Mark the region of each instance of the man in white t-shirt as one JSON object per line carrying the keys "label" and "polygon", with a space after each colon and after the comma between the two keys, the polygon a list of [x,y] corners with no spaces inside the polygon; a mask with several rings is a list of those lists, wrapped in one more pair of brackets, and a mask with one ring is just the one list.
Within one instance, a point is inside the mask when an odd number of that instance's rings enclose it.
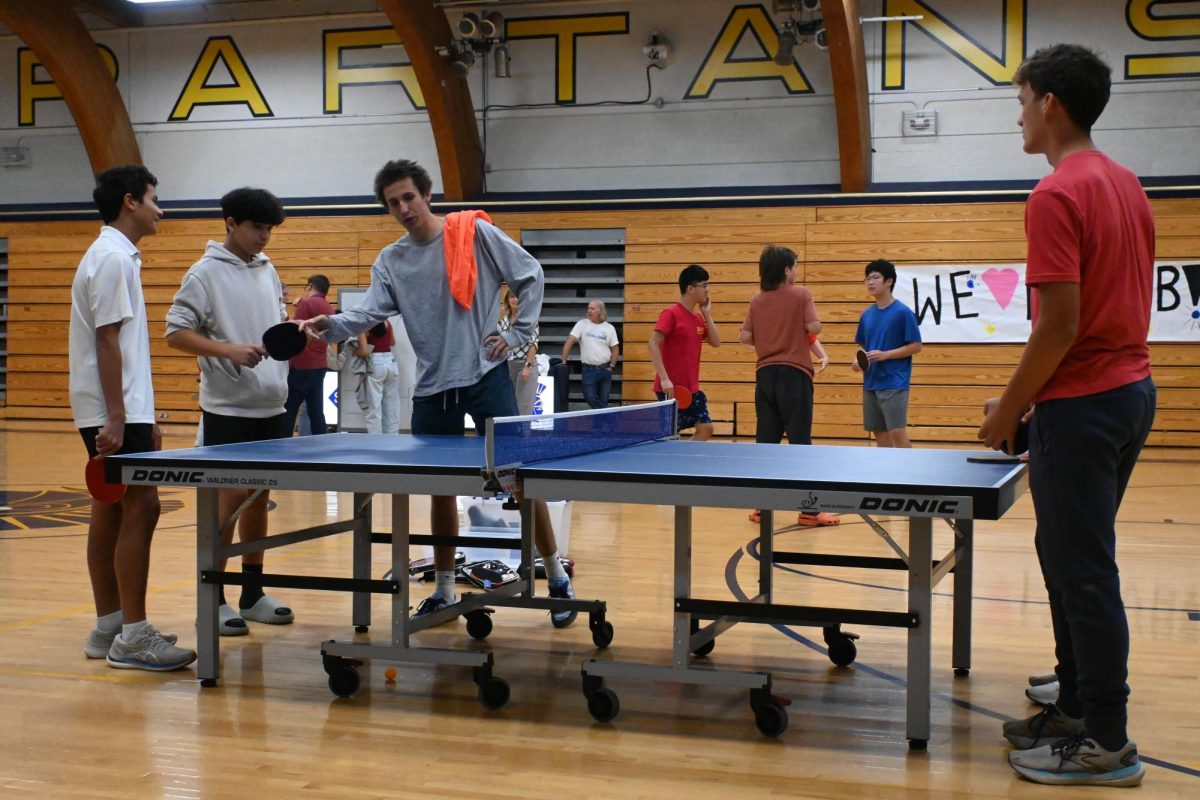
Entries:
{"label": "man in white t-shirt", "polygon": [[[69,339],[70,397],[74,420],[90,457],[161,450],[161,436],[155,421],[146,312],[140,279],[139,239],[155,233],[162,213],[157,204],[156,179],[143,165],[114,167],[99,174],[93,197],[106,225],[80,261],[73,283]],[[195,651],[175,646],[175,635],[160,633],[146,618],[145,600],[148,578],[150,546],[160,509],[156,486],[129,486],[120,501],[111,504],[92,500],[87,556],[98,621],[84,645],[85,654],[117,668],[163,671],[183,668],[197,659]]]}
{"label": "man in white t-shirt", "polygon": [[585,398],[591,408],[607,408],[614,371],[619,359],[619,341],[615,329],[607,320],[606,306],[603,301],[593,300],[588,303],[587,318],[578,321],[565,341],[562,353],[562,360],[565,365],[576,342],[580,343],[580,351],[582,366],[582,382]]}

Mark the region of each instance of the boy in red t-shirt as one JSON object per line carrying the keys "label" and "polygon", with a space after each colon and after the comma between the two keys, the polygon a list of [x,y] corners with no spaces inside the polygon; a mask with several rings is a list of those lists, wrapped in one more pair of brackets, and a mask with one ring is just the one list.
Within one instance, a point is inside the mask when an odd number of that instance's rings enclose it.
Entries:
{"label": "boy in red t-shirt", "polygon": [[685,409],[680,409],[677,418],[679,431],[694,428],[693,441],[703,441],[712,437],[713,427],[705,395],[699,388],[699,373],[702,343],[706,342],[714,348],[720,346],[720,335],[712,318],[711,301],[708,291],[709,274],[701,265],[693,264],[683,269],[679,276],[680,300],[661,313],[649,341],[650,358],[656,372],[654,390],[660,400],[672,396],[675,385],[685,387],[692,393],[692,403]]}
{"label": "boy in red t-shirt", "polygon": [[1154,420],[1155,400],[1147,341],[1154,255],[1154,221],[1149,202],[1135,174],[1096,150],[1089,129],[1104,109],[1110,94],[1110,68],[1091,51],[1077,45],[1057,45],[1037,51],[1015,73],[1025,152],[1045,154],[1054,171],[1037,185],[1026,205],[1027,283],[1033,288],[1032,331],[1020,362],[1001,397],[990,401],[978,436],[991,448],[1009,450],[1022,417],[1030,419],[1029,480],[1037,521],[1035,542],[1049,597],[1057,657],[1058,701],[1033,718],[1004,724],[1004,735],[1015,747],[1008,760],[1018,775],[1039,783],[1132,786],[1141,782],[1144,769],[1126,730],[1129,635],[1116,560],[1116,515],[1126,485]]}

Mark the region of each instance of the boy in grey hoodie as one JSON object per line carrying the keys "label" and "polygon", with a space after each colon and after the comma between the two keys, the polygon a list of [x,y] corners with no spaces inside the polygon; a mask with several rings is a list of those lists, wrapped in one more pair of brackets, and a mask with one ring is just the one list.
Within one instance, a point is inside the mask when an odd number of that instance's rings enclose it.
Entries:
{"label": "boy in grey hoodie", "polygon": [[[542,305],[543,273],[540,264],[523,248],[475,212],[461,212],[474,218],[473,253],[476,269],[471,281],[454,279],[448,273],[446,248],[464,247],[470,237],[455,237],[453,227],[430,210],[432,182],[428,173],[414,161],[390,161],[375,175],[375,195],[408,234],[382,250],[372,269],[371,284],[365,300],[353,309],[334,316],[318,316],[299,323],[310,334],[336,342],[400,313],[417,358],[417,383],[413,404],[412,430],[414,434],[464,435],[464,414],[470,414],[480,431],[488,418],[519,414],[507,366],[507,353],[532,339]],[[557,546],[545,501],[534,502],[536,544],[545,564],[550,597],[574,598],[571,582],[560,562]],[[457,601],[454,585],[454,547],[436,547],[435,552],[435,592],[418,607],[416,615],[431,613]],[[431,529],[436,536],[455,536],[458,530],[453,496],[431,497]],[[507,334],[497,331],[501,283],[506,283],[519,299],[519,312]],[[576,611],[553,611],[550,618],[557,628],[573,623]]]}
{"label": "boy in grey hoodie", "polygon": [[[220,199],[227,235],[223,245],[210,240],[203,258],[189,269],[166,317],[166,336],[169,347],[198,356],[201,372],[200,404],[203,414],[203,445],[216,445],[283,438],[288,363],[269,359],[260,343],[263,332],[279,322],[282,285],[273,265],[262,252],[270,239],[273,228],[284,221],[283,207],[274,195],[263,189],[239,188]],[[249,633],[245,619],[270,624],[292,623],[292,611],[264,593],[260,582],[253,578],[263,573],[263,552],[244,554],[242,561],[244,580],[238,611],[234,611],[221,591],[219,626],[220,635],[234,636]],[[264,490],[241,515],[237,526],[242,543],[266,537],[268,492]],[[220,519],[228,520],[254,490],[230,489],[219,492]],[[232,542],[232,526],[222,535],[222,545]]]}

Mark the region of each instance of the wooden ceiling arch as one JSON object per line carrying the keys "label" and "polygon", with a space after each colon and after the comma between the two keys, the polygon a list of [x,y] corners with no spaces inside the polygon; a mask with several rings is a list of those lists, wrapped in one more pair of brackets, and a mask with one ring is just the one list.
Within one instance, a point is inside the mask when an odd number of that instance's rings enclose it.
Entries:
{"label": "wooden ceiling arch", "polygon": [[871,137],[868,87],[864,41],[859,0],[821,0],[821,11],[828,39],[828,46],[835,103],[840,162],[840,183],[843,192],[861,192],[868,189],[872,181]]}
{"label": "wooden ceiling arch", "polygon": [[448,201],[462,201],[477,198],[483,194],[483,160],[482,147],[468,84],[465,79],[453,73],[447,59],[437,51],[451,47],[452,35],[446,15],[432,0],[378,0],[379,7],[388,17],[400,37],[424,95],[439,159],[444,198]]}
{"label": "wooden ceiling arch", "polygon": [[112,166],[141,162],[141,156],[126,106],[93,39],[69,3],[40,0],[7,0],[0,4],[0,21],[10,28],[36,55],[60,90],[78,128],[94,172],[98,173]]}

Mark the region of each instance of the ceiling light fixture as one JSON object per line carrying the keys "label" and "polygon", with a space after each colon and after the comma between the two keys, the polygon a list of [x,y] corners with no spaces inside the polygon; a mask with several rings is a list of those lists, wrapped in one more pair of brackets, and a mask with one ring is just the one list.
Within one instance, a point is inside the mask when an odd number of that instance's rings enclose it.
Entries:
{"label": "ceiling light fixture", "polygon": [[494,75],[498,78],[510,78],[510,56],[505,35],[505,19],[498,11],[491,11],[481,15],[471,12],[464,13],[453,27],[459,38],[453,39],[450,47],[438,49],[440,53],[449,59],[451,69],[457,75],[464,78],[478,59],[492,52]]}

